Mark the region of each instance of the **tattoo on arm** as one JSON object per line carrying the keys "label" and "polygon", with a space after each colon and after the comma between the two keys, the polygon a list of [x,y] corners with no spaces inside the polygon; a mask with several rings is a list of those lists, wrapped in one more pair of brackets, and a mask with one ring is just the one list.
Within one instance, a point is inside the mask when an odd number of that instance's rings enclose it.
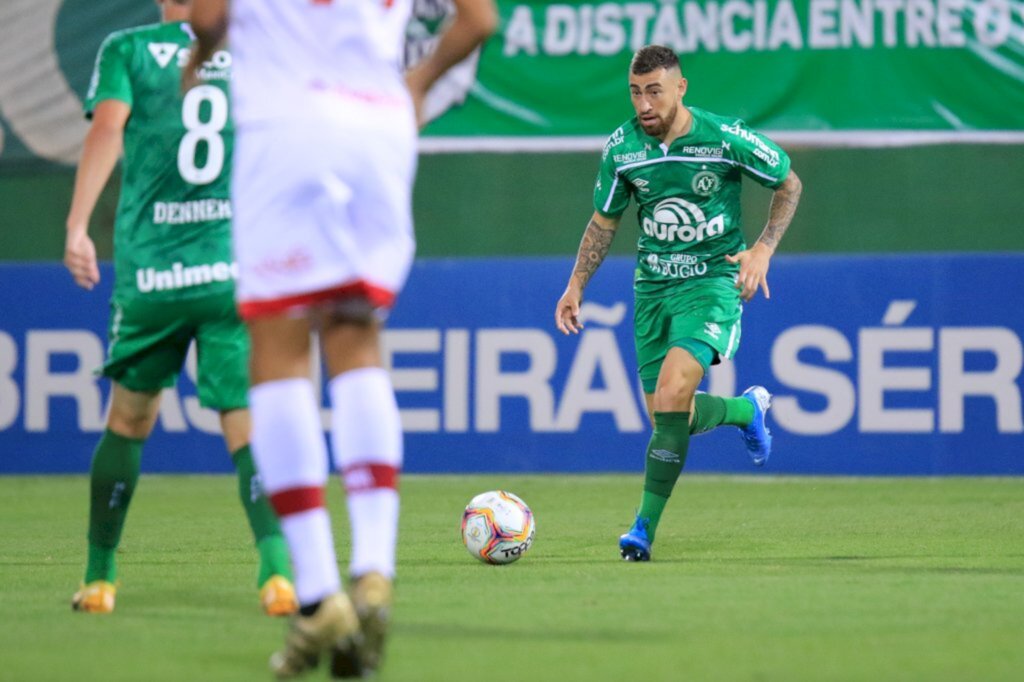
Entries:
{"label": "tattoo on arm", "polygon": [[609,250],[615,234],[615,229],[607,229],[601,226],[592,218],[585,231],[580,244],[572,276],[578,280],[581,289],[585,288],[590,279],[604,260]]}
{"label": "tattoo on arm", "polygon": [[802,190],[802,184],[796,174],[791,172],[781,186],[774,192],[770,209],[770,214],[768,222],[758,239],[762,243],[774,251],[791,223],[797,208]]}

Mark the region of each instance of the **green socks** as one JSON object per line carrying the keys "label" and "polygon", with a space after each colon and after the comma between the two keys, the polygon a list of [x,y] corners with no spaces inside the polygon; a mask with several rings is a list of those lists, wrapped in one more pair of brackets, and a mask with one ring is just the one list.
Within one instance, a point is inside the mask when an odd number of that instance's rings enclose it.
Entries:
{"label": "green socks", "polygon": [[657,525],[685,462],[690,435],[689,412],[654,412],[654,430],[647,449],[644,490],[638,516],[648,519],[648,537],[653,542]]}
{"label": "green socks", "polygon": [[693,420],[691,424],[689,412],[654,412],[654,430],[647,449],[645,465],[645,482],[638,516],[648,520],[648,538],[652,543],[662,514],[686,460],[690,436],[704,433],[722,425],[747,427],[754,418],[754,408],[751,402],[745,398],[723,398],[699,392],[694,398]]}
{"label": "green socks", "polygon": [[252,456],[250,447],[246,445],[231,455],[237,471],[240,498],[255,539],[260,559],[257,586],[261,586],[273,575],[281,575],[291,580],[292,576],[287,545],[281,531],[278,519],[262,489]]}
{"label": "green socks", "polygon": [[748,426],[754,418],[754,405],[744,397],[723,398],[702,393],[697,393],[694,398],[694,416],[690,431],[691,436],[704,433],[722,425],[730,425],[742,428]]}
{"label": "green socks", "polygon": [[115,553],[120,540],[129,505],[139,477],[143,440],[129,439],[106,429],[95,449],[90,470],[90,508],[88,538],[88,554],[85,583],[101,580],[114,582],[116,575]]}
{"label": "green socks", "polygon": [[[88,541],[88,556],[85,577],[86,583],[98,580],[114,582],[116,578],[116,564],[115,555],[122,533],[129,505],[139,478],[143,440],[129,439],[107,429],[96,446],[90,470],[90,507]],[[258,586],[262,586],[272,575],[282,575],[290,580],[292,577],[287,546],[276,516],[262,491],[249,447],[245,446],[231,455],[238,473],[239,494],[255,539],[260,558]]]}

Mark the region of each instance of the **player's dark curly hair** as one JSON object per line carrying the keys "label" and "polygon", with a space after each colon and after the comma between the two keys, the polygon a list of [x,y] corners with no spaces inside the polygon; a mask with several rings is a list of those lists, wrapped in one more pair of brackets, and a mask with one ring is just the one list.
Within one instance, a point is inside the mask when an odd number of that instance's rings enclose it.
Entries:
{"label": "player's dark curly hair", "polygon": [[639,75],[647,74],[660,68],[671,69],[680,67],[680,61],[676,54],[669,48],[658,45],[649,45],[643,47],[634,54],[631,63],[631,73]]}

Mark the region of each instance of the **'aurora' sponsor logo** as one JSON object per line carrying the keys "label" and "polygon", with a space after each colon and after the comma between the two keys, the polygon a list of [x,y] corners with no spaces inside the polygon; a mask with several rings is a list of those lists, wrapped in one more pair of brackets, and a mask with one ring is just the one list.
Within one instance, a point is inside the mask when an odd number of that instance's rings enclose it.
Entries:
{"label": "'aurora' sponsor logo", "polygon": [[663,200],[655,206],[652,217],[643,216],[642,227],[645,234],[665,242],[680,241],[685,243],[700,242],[724,233],[724,215],[719,215],[709,221],[698,206],[681,198],[674,197]]}

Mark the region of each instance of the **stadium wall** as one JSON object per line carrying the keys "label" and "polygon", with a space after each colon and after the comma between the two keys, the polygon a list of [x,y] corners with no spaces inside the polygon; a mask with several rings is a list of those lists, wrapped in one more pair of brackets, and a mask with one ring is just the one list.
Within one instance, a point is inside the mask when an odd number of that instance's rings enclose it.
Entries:
{"label": "stadium wall", "polygon": [[[1024,419],[1022,415],[1024,318],[1007,301],[1024,287],[1024,255],[937,255],[779,256],[772,268],[772,300],[757,299],[747,306],[737,360],[713,368],[705,388],[714,393],[734,395],[752,383],[764,383],[776,394],[772,415],[776,449],[766,471],[778,474],[930,475],[1024,475]],[[412,472],[527,472],[640,471],[647,434],[631,338],[631,257],[612,256],[591,283],[583,314],[588,326],[580,336],[564,337],[555,330],[551,313],[571,265],[571,257],[540,257],[420,260],[395,311],[385,339],[385,355],[394,380],[407,434],[407,469]],[[103,359],[107,305],[112,276],[108,266],[96,292],[77,290],[59,264],[0,265],[0,473],[86,472],[94,442],[101,430],[108,386],[91,375]],[[217,415],[200,407],[194,392],[194,357],[183,381],[165,394],[159,423],[143,458],[146,471],[199,472],[230,470],[217,432]],[[752,472],[737,432],[727,427],[694,440],[688,471]]]}
{"label": "stadium wall", "polygon": [[[1019,146],[981,145],[950,145],[887,149],[824,149],[792,150],[793,166],[804,181],[805,193],[795,222],[782,246],[785,253],[852,253],[986,251],[1024,251],[1024,194],[1019,190],[1024,176],[1024,157]],[[599,153],[435,154],[421,156],[415,199],[419,253],[423,257],[572,255],[592,209],[591,200]],[[62,257],[64,221],[73,182],[72,170],[52,164],[43,169],[0,171],[0,260],[58,260]],[[102,258],[109,258],[118,184],[113,181],[104,193],[93,219],[93,232]],[[747,235],[753,239],[765,219],[771,194],[749,182],[743,203]],[[613,249],[615,253],[630,254],[635,244],[636,222],[630,211]]]}
{"label": "stadium wall", "polygon": [[[713,371],[713,390],[729,393],[763,380],[780,394],[775,413],[780,451],[770,470],[789,473],[1021,474],[1020,315],[1006,298],[1019,289],[1024,253],[1024,158],[1020,146],[960,144],[866,149],[787,147],[807,191],[772,272],[773,301],[750,304],[739,361]],[[556,337],[549,318],[588,216],[599,152],[427,154],[421,157],[415,200],[421,261],[388,333],[409,437],[411,471],[637,470],[645,434],[632,376],[628,282],[637,225],[628,214],[609,261],[587,294],[599,306],[589,330],[580,340]],[[79,111],[97,48],[109,31],[157,19],[153,3],[19,0],[6,9],[6,79],[0,83],[0,262],[0,347],[0,472],[85,470],[108,390],[89,373],[102,357],[107,288],[88,295],[75,289],[59,266],[74,169],[85,126]],[[953,23],[967,31],[969,45],[890,45],[881,33],[871,49],[738,50],[707,45],[686,57],[694,104],[743,116],[755,126],[798,134],[787,139],[824,144],[895,144],[912,140],[1020,140],[1020,19],[1007,13],[990,27],[968,10]],[[554,54],[546,37],[539,58],[497,35],[481,56],[477,91],[426,130],[428,146],[445,134],[465,143],[475,136],[518,135],[495,104],[508,85],[530,84],[516,104],[584,125],[531,131],[544,145],[563,135],[597,138],[630,114],[620,77],[631,50],[624,42],[614,54]],[[150,471],[227,470],[210,414],[198,407],[188,378],[168,398],[145,464]],[[747,471],[732,432],[702,437],[688,466],[697,470]],[[100,258],[109,259],[119,184],[108,185],[92,218]],[[753,239],[766,217],[770,194],[751,182],[743,197],[747,237]],[[538,36],[557,36],[546,27],[569,6],[533,3]],[[867,100],[845,85],[866,71],[885,75]],[[685,25],[697,3],[646,3],[661,15],[679,8]],[[501,2],[505,27],[529,3]],[[567,82],[581,84],[571,98],[562,97]],[[808,30],[807,1],[796,8]]]}

